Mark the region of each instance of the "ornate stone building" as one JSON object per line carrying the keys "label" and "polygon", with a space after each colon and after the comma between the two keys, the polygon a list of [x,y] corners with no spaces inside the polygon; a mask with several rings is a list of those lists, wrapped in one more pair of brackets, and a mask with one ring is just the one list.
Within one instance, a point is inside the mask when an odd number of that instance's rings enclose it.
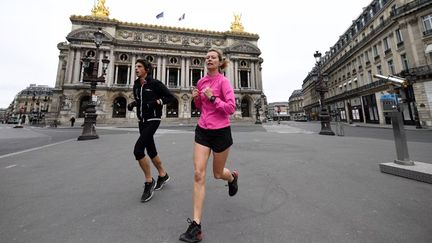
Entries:
{"label": "ornate stone building", "polygon": [[55,115],[55,113],[51,114],[52,112],[52,104],[53,88],[46,85],[42,85],[30,84],[30,86],[23,90],[18,93],[10,105],[6,110],[5,115],[5,120],[17,120],[25,115],[25,124],[45,124],[45,118],[50,116]]}
{"label": "ornate stone building", "polygon": [[[153,77],[160,80],[172,91],[176,98],[176,102],[164,106],[163,118],[175,120],[190,119],[199,116],[199,111],[195,108],[189,91],[206,72],[204,56],[210,47],[222,49],[230,62],[225,74],[230,80],[235,92],[237,110],[232,119],[246,119],[254,120],[253,103],[263,95],[261,67],[263,60],[260,56],[261,52],[257,45],[258,35],[245,32],[240,21],[240,16],[236,16],[230,31],[222,32],[123,22],[108,17],[109,12],[104,5],[104,1],[98,1],[90,16],[71,16],[72,30],[66,37],[67,41],[57,44],[60,51],[54,95],[53,109],[57,110],[56,117],[62,122],[68,121],[71,116],[76,117],[78,122],[82,121],[87,102],[91,99],[90,90],[90,85],[82,82],[83,76],[83,58],[88,57],[93,60],[99,60],[98,66],[102,66],[102,60],[105,56],[110,60],[106,74],[104,83],[99,83],[96,90],[97,100],[96,111],[98,115],[98,123],[112,124],[122,124],[136,121],[135,111],[127,112],[126,105],[133,100],[132,89],[133,82],[136,78],[134,67],[137,59],[142,58],[150,61],[153,65]],[[96,52],[93,33],[100,28],[104,36],[102,44],[99,49],[99,56],[95,58]],[[54,103],[59,105],[54,108]]]}
{"label": "ornate stone building", "polygon": [[[325,103],[330,111],[339,113],[343,120],[350,122],[374,123],[385,124],[391,122],[384,116],[380,99],[382,95],[389,91],[388,82],[375,78],[373,74],[379,74],[385,76],[391,75],[401,77],[408,81],[408,85],[397,90],[405,102],[403,106],[403,116],[405,125],[420,125],[432,128],[432,1],[428,0],[374,0],[363,10],[358,18],[352,21],[351,25],[340,37],[336,44],[330,48],[321,59],[323,64],[322,73],[328,74],[329,79],[327,83],[328,91],[325,96]],[[303,82],[304,108],[309,118],[313,119],[319,111],[319,96],[309,73]]]}
{"label": "ornate stone building", "polygon": [[291,120],[298,121],[305,121],[306,119],[305,113],[303,107],[303,99],[304,99],[303,95],[302,90],[294,90],[290,97],[288,102],[289,104],[289,111],[291,119]]}

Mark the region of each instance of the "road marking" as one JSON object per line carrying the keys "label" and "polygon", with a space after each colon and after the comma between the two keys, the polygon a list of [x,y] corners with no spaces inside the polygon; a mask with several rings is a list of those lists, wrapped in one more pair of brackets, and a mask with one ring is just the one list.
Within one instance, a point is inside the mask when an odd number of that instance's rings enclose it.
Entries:
{"label": "road marking", "polygon": [[64,143],[71,141],[75,141],[76,139],[75,137],[74,139],[70,139],[55,143],[45,145],[38,147],[33,148],[20,151],[8,154],[2,155],[1,154],[0,159],[8,157],[25,153],[33,151],[38,150],[49,147]]}
{"label": "road marking", "polygon": [[14,164],[14,165],[10,165],[4,168],[8,169],[11,168],[12,168],[18,165]]}

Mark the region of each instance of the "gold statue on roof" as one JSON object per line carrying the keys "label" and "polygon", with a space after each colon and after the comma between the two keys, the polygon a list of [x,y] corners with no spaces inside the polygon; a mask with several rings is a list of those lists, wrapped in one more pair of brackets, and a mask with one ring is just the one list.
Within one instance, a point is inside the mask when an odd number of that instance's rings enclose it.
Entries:
{"label": "gold statue on roof", "polygon": [[244,32],[244,28],[241,22],[241,14],[234,14],[234,22],[231,23],[231,31],[234,32]]}
{"label": "gold statue on roof", "polygon": [[105,0],[98,0],[97,6],[96,4],[91,11],[92,12],[92,16],[97,17],[108,18],[109,14],[109,11],[107,7],[105,7]]}

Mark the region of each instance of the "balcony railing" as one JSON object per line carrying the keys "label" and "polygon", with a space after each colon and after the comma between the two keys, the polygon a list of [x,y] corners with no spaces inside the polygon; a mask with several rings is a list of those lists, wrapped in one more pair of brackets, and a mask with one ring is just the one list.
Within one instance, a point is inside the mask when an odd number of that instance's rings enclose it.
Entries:
{"label": "balcony railing", "polygon": [[419,7],[423,7],[432,4],[432,1],[428,0],[416,0],[402,6],[391,12],[391,16],[394,16],[403,14],[413,9]]}
{"label": "balcony railing", "polygon": [[432,29],[430,29],[423,32],[424,37],[425,36],[429,36],[432,35]]}
{"label": "balcony railing", "polygon": [[418,67],[407,69],[408,70],[404,70],[399,74],[403,77],[412,76],[419,78],[417,77],[426,76],[432,76],[432,65],[425,65],[423,66]]}

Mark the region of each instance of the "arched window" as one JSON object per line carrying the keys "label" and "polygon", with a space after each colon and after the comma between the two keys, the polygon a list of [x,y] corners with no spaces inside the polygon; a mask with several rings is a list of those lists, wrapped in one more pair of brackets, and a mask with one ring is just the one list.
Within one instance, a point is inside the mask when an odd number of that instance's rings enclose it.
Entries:
{"label": "arched window", "polygon": [[113,102],[113,110],[112,117],[115,118],[125,118],[126,116],[126,99],[123,97],[117,97]]}
{"label": "arched window", "polygon": [[193,100],[192,99],[191,106],[191,117],[200,117],[201,112],[195,107],[195,104]]}
{"label": "arched window", "polygon": [[78,116],[79,118],[83,118],[85,117],[85,113],[87,106],[91,99],[91,97],[89,96],[85,96],[81,98],[80,103]]}
{"label": "arched window", "polygon": [[249,102],[247,98],[243,98],[241,102],[241,107],[242,117],[250,117],[250,111],[249,113],[250,109]]}
{"label": "arched window", "polygon": [[178,117],[178,101],[176,98],[174,101],[168,104],[167,103],[166,112],[166,117]]}

